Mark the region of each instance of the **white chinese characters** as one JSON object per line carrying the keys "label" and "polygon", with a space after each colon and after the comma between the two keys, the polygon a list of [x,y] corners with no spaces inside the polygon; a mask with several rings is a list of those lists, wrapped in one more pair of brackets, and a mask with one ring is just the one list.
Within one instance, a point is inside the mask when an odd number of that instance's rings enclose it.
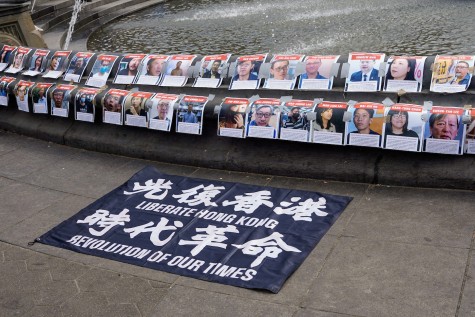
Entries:
{"label": "white chinese characters", "polygon": [[270,208],[275,205],[271,202],[271,195],[270,191],[259,191],[252,193],[246,193],[243,195],[239,195],[235,196],[236,201],[231,201],[225,200],[222,205],[224,206],[235,205],[234,211],[243,211],[248,214],[250,214],[257,210],[262,204]]}
{"label": "white chinese characters", "polygon": [[278,232],[274,232],[267,237],[259,239],[251,240],[241,245],[237,245],[233,244],[233,246],[237,248],[242,249],[243,254],[250,255],[258,255],[254,261],[252,262],[250,267],[255,267],[261,264],[264,259],[268,257],[271,258],[277,258],[279,254],[283,251],[294,252],[300,253],[300,250],[292,246],[290,246],[283,241],[283,235]]}
{"label": "white chinese characters", "polygon": [[219,228],[213,225],[209,225],[205,228],[197,228],[195,232],[203,232],[203,234],[198,234],[191,237],[192,240],[180,240],[178,245],[196,245],[196,247],[192,249],[190,253],[195,256],[201,252],[205,247],[209,246],[221,248],[226,249],[228,244],[222,243],[228,239],[224,234],[228,232],[233,233],[239,233],[238,229],[234,225],[229,225],[224,228]]}
{"label": "white chinese characters", "polygon": [[118,215],[112,214],[107,210],[99,209],[93,214],[88,216],[82,220],[77,220],[76,224],[77,223],[86,223],[90,225],[96,225],[104,229],[100,230],[102,231],[98,231],[90,227],[89,230],[90,234],[96,236],[102,236],[114,227],[118,225],[124,226],[126,222],[130,222],[130,216],[128,215],[129,209],[123,209]]}
{"label": "white chinese characters", "polygon": [[[143,196],[148,199],[163,200],[167,195],[169,189],[172,189],[171,185],[173,185],[173,183],[169,181],[165,181],[164,179],[157,179],[156,183],[152,179],[145,181],[145,185],[141,185],[137,182],[134,183],[134,187],[132,192],[124,191],[124,195],[131,195],[136,194],[142,192],[148,192]],[[160,195],[156,195],[157,193],[161,193]]]}
{"label": "white chinese characters", "polygon": [[[274,212],[279,215],[283,214],[292,215],[292,218],[297,221],[312,221],[312,215],[315,214],[320,217],[324,217],[328,215],[328,213],[321,210],[326,208],[326,198],[320,197],[316,202],[309,198],[304,201],[305,202],[300,202],[301,198],[299,197],[292,197],[290,202],[282,202],[279,204],[283,207],[290,207],[288,208],[275,207]],[[298,205],[291,207],[292,203],[295,203],[298,202]]]}

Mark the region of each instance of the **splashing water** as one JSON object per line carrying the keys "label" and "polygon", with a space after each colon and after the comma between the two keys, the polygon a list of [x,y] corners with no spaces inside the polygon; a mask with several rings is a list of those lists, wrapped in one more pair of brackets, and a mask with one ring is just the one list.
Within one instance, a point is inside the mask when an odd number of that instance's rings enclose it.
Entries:
{"label": "splashing water", "polygon": [[74,31],[74,27],[76,23],[80,10],[81,12],[82,1],[84,0],[75,0],[75,2],[69,26],[66,38],[64,43],[63,48],[65,51],[67,49],[71,40],[72,34]]}
{"label": "splashing water", "polygon": [[[475,2],[464,0],[426,0],[423,7],[418,0],[361,0],[354,2],[343,0],[326,1],[318,0],[173,0],[114,21],[97,30],[89,37],[87,45],[90,50],[130,53],[135,52],[171,54],[219,54],[226,52],[245,55],[266,52],[276,53],[339,54],[355,51],[382,52],[391,55],[405,54],[422,55],[451,54],[467,54],[475,50],[475,28],[467,27],[473,24],[473,13]],[[441,27],[441,14],[445,24]]]}

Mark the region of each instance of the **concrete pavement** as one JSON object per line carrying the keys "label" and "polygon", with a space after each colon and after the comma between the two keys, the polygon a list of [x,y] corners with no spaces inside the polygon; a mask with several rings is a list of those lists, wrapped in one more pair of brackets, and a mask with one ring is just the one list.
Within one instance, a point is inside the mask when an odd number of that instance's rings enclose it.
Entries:
{"label": "concrete pavement", "polygon": [[[234,172],[155,162],[82,150],[0,131],[0,308],[0,316],[116,316],[313,316],[318,317],[369,316],[475,316],[475,196],[474,191],[415,188],[326,181]],[[165,173],[269,186],[318,191],[326,193],[353,196],[353,200],[338,220],[301,266],[290,278],[278,294],[244,289],[184,277],[81,254],[37,243],[29,247],[28,243],[122,183],[146,165],[153,165]]]}

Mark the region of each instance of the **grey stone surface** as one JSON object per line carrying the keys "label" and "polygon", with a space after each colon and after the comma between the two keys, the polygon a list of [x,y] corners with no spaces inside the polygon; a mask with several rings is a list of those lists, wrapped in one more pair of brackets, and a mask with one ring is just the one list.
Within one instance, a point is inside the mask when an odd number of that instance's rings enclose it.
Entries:
{"label": "grey stone surface", "polygon": [[[75,214],[80,210],[94,201],[93,199],[80,196],[67,194],[62,194],[63,198],[56,201],[39,211],[24,218],[0,231],[0,238],[1,240],[26,246],[29,241],[30,242],[41,235]],[[28,185],[28,188],[39,188]]]}
{"label": "grey stone surface", "polygon": [[174,286],[164,298],[156,306],[154,316],[166,317],[171,316],[232,316],[292,316],[296,309],[295,307],[242,298],[225,294],[188,287],[178,286]]}
{"label": "grey stone surface", "polygon": [[[87,151],[83,151],[63,160],[59,160],[53,165],[50,164],[46,167],[38,171],[35,171],[25,177],[21,178],[22,181],[36,185],[88,197],[98,198],[104,195],[114,188],[120,185],[130,177],[121,178],[119,172],[121,166],[129,162],[131,160],[123,157],[101,154],[100,158],[98,153]],[[99,170],[97,167],[97,163],[101,166]]]}
{"label": "grey stone surface", "polygon": [[372,316],[455,316],[456,309],[462,283],[467,255],[467,249],[449,248],[379,241],[370,241],[346,237],[342,237],[339,244],[330,257],[315,282],[305,301],[303,306],[325,311],[358,315],[371,317]]}
{"label": "grey stone surface", "polygon": [[13,226],[22,221],[34,215],[43,209],[49,206],[55,202],[65,198],[67,194],[39,187],[21,183],[14,183],[10,185],[2,187],[0,191],[0,200],[2,203],[0,206],[0,216],[2,220],[0,223],[0,232],[9,227]]}
{"label": "grey stone surface", "polygon": [[431,190],[424,189],[378,186],[373,186],[364,198],[364,203],[359,204],[358,211],[347,228],[345,234],[375,241],[386,240],[398,242],[469,248],[475,226],[474,208],[475,204],[475,196],[473,192],[467,191]]}
{"label": "grey stone surface", "polygon": [[465,281],[464,289],[462,294],[460,307],[458,317],[468,317],[475,316],[475,254],[472,250],[470,260],[468,263],[469,264],[468,271]]}
{"label": "grey stone surface", "polygon": [[316,310],[310,309],[300,309],[295,316],[296,317],[363,317],[365,316],[360,316],[349,314],[344,314],[329,312]]}
{"label": "grey stone surface", "polygon": [[[362,317],[383,316],[472,316],[475,309],[474,256],[475,220],[473,191],[448,190],[396,187],[264,175],[225,171],[141,160],[80,150],[7,133],[0,135],[0,158],[7,158],[12,167],[0,169],[0,289],[0,317],[7,316],[51,317],[82,316],[236,316]],[[210,179],[313,191],[355,197],[327,234],[303,263],[286,282],[278,294],[217,284],[74,252],[37,243],[29,247],[29,242],[78,212],[104,193],[111,191],[148,164],[154,166],[164,173]],[[37,167],[41,162],[48,162],[45,166]]]}
{"label": "grey stone surface", "polygon": [[262,186],[267,186],[272,179],[272,176],[256,174],[242,172],[222,171],[224,170],[198,168],[191,176],[195,178],[200,178],[230,182],[237,182],[247,184],[257,185]]}

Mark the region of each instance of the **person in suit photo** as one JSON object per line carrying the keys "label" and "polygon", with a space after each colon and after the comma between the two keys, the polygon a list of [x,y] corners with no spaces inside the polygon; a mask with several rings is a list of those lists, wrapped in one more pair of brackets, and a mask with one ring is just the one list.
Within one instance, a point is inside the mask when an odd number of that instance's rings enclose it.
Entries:
{"label": "person in suit photo", "polygon": [[379,83],[379,74],[378,70],[374,69],[375,60],[361,60],[360,63],[360,71],[355,72],[351,74],[350,80],[351,82],[368,81],[378,81]]}

